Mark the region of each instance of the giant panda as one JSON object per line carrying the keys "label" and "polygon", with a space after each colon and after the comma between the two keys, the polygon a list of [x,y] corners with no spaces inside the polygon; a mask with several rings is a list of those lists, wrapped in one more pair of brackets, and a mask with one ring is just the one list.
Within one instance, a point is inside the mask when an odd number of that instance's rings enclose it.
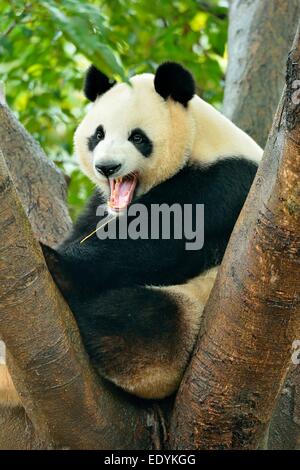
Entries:
{"label": "giant panda", "polygon": [[[149,399],[160,399],[172,394],[177,389],[195,343],[204,306],[208,298],[232,230],[248,193],[262,155],[262,149],[246,134],[219,112],[195,94],[195,83],[191,74],[178,63],[166,62],[159,66],[155,74],[146,73],[133,76],[128,83],[115,83],[93,66],[87,72],[84,90],[92,105],[76,130],[74,138],[75,151],[82,170],[96,186],[95,192],[64,242],[54,250],[43,246],[45,257],[53,277],[69,304],[78,324],[83,341],[93,366],[100,375],[132,394]],[[204,243],[201,249],[187,251],[184,238],[156,239],[99,239],[94,231],[99,221],[96,211],[98,206],[103,205],[120,220],[124,211],[137,202],[150,209],[153,204],[204,204]]]}

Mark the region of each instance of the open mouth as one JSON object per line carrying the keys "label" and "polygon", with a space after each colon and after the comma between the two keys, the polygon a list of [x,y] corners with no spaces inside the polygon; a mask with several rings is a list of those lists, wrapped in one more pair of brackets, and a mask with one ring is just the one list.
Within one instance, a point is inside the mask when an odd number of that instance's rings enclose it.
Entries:
{"label": "open mouth", "polygon": [[115,211],[121,211],[125,209],[129,205],[132,200],[137,183],[138,179],[136,174],[132,174],[114,179],[110,178],[109,180],[110,188],[110,197],[108,201],[108,206]]}

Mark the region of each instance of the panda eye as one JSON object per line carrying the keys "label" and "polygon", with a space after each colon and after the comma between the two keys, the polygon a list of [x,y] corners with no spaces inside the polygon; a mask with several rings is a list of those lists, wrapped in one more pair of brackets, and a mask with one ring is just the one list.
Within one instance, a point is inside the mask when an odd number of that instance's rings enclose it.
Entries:
{"label": "panda eye", "polygon": [[132,130],[128,138],[129,141],[136,147],[137,151],[141,153],[144,157],[148,157],[151,155],[153,148],[153,144],[152,142],[146,133],[140,128],[136,128]]}
{"label": "panda eye", "polygon": [[143,137],[142,135],[137,133],[138,134],[134,134],[132,137],[132,140],[136,143],[138,144],[143,142]]}
{"label": "panda eye", "polygon": [[102,126],[101,125],[98,129],[97,127],[96,135],[96,139],[99,141],[104,139],[105,135],[104,130]]}
{"label": "panda eye", "polygon": [[130,135],[129,140],[136,144],[140,144],[144,142],[144,136],[139,132],[134,132]]}

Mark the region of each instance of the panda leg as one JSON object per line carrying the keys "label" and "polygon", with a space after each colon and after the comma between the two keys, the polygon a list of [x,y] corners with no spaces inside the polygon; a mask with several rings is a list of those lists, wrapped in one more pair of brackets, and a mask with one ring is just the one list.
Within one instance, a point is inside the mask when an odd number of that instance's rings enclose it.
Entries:
{"label": "panda leg", "polygon": [[80,302],[76,301],[71,307],[77,320],[86,349],[96,370],[103,376],[129,392],[143,398],[156,399],[165,397],[173,393],[178,387],[196,339],[203,310],[218,271],[214,268],[183,285],[164,287],[139,287],[108,291],[95,298]]}

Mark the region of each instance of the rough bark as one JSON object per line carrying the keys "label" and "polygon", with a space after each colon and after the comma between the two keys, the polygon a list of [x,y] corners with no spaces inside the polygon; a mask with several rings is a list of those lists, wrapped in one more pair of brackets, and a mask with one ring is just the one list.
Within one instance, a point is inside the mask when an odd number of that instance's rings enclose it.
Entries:
{"label": "rough bark", "polygon": [[63,175],[46,156],[40,146],[18,121],[5,103],[3,91],[0,90],[0,148],[3,154],[15,187],[30,222],[36,238],[48,245],[53,246],[60,242],[70,229],[71,223],[66,204],[66,183]]}
{"label": "rough bark", "polygon": [[[66,184],[63,174],[55,167],[32,137],[17,120],[11,111],[6,105],[3,87],[0,87],[0,147],[9,168],[18,196],[29,219],[36,238],[54,247],[66,234],[71,226],[71,222],[66,205]],[[20,408],[11,408],[5,409],[0,407],[0,448],[35,448],[40,446],[40,441],[36,436],[31,423],[24,410]],[[1,341],[0,360],[1,365],[5,363],[5,350]]]}
{"label": "rough bark", "polygon": [[300,450],[300,365],[293,365],[290,371],[284,385],[271,421],[268,443],[267,445],[269,450],[279,449],[282,450]]}
{"label": "rough bark", "polygon": [[[3,87],[0,91],[0,148],[6,160],[19,197],[25,211],[28,216],[36,238],[52,246],[56,245],[66,234],[70,227],[71,223],[66,204],[66,184],[63,176],[45,155],[40,147],[17,120],[11,111],[6,105]],[[22,408],[0,408],[0,448],[38,448],[41,444],[35,433],[31,422]],[[2,346],[0,353],[0,363],[4,363],[5,351]]]}
{"label": "rough bark", "polygon": [[170,447],[177,449],[253,449],[260,445],[272,414],[273,409],[290,365],[293,340],[300,338],[300,305],[299,298],[300,202],[299,187],[300,165],[299,157],[300,135],[300,106],[295,97],[295,80],[300,80],[300,38],[298,33],[289,57],[287,71],[287,86],[278,108],[260,169],[232,235],[215,285],[205,311],[204,321],[194,355],[178,393],[171,423]]}
{"label": "rough bark", "polygon": [[287,54],[291,47],[300,14],[300,0],[290,0],[286,1],[278,0],[233,0],[230,10],[228,46],[229,56],[229,61],[226,79],[225,94],[223,108],[224,113],[234,122],[253,137],[260,145],[264,147],[284,83],[284,73]]}
{"label": "rough bark", "polygon": [[[260,144],[264,145],[272,121],[275,108],[280,98],[284,82],[284,66],[294,30],[299,20],[300,12],[300,0],[285,2],[274,0],[267,2],[256,1],[250,2],[243,0],[233,0],[231,3],[228,44],[229,52],[229,62],[225,88],[224,111],[233,121],[256,139]],[[294,449],[300,442],[300,367],[293,367],[282,389],[270,426],[268,448],[273,449]]]}
{"label": "rough bark", "polygon": [[0,331],[8,350],[8,362],[15,385],[19,393],[27,415],[32,423],[42,447],[55,448],[100,448],[110,449],[151,448],[152,443],[151,436],[155,422],[152,411],[116,390],[97,379],[92,372],[82,348],[75,322],[64,300],[56,288],[48,271],[40,248],[33,236],[29,223],[17,196],[3,158],[0,164],[0,197],[1,217],[0,222],[1,244],[0,273]]}
{"label": "rough bark", "polygon": [[1,238],[0,261],[0,336],[8,345],[7,357],[10,371],[25,408],[0,409],[0,448],[28,449],[49,447],[70,448],[149,448],[160,446],[160,413],[157,407],[140,403],[96,378],[91,370],[80,342],[78,331],[68,307],[56,288],[48,272],[39,247],[34,237],[52,246],[61,240],[71,225],[65,202],[66,189],[63,176],[48,160],[39,146],[18,122],[5,104],[3,95],[0,91],[0,145],[5,157],[0,154],[0,201],[1,213],[0,230]]}

